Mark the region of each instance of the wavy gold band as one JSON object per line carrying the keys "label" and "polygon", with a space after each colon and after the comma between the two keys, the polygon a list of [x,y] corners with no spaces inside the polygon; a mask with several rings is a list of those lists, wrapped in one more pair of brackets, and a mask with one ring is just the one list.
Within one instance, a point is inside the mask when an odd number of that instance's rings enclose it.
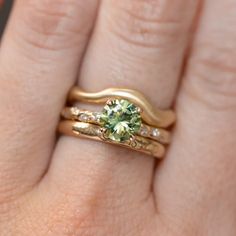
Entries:
{"label": "wavy gold band", "polygon": [[126,99],[135,104],[142,109],[142,117],[144,121],[148,124],[156,127],[165,128],[171,125],[175,122],[176,116],[175,118],[175,113],[171,110],[166,110],[154,109],[147,99],[139,92],[134,90],[121,88],[110,88],[99,92],[93,93],[86,92],[78,87],[74,87],[70,92],[68,98],[69,102],[81,101],[91,103],[104,103],[109,99],[113,99],[117,98]]}
{"label": "wavy gold band", "polygon": [[138,136],[135,135],[133,139],[120,143],[115,142],[111,140],[106,139],[102,130],[100,126],[93,124],[88,123],[80,122],[65,120],[66,121],[61,121],[58,128],[59,132],[68,135],[76,137],[88,138],[91,139],[108,143],[110,143],[128,148],[134,150],[153,156],[157,158],[161,158],[164,156],[165,150],[164,146],[161,144],[157,142],[150,139]]}

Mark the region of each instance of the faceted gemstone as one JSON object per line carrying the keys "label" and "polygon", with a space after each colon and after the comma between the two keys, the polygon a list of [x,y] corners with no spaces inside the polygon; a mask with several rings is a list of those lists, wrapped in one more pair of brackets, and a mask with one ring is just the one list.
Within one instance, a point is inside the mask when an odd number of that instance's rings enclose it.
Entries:
{"label": "faceted gemstone", "polygon": [[94,112],[93,115],[93,121],[99,122],[100,120],[100,113],[96,112]]}
{"label": "faceted gemstone", "polygon": [[89,120],[89,116],[86,114],[81,114],[79,118],[82,122],[87,122]]}
{"label": "faceted gemstone", "polygon": [[131,138],[133,134],[137,133],[140,130],[142,121],[141,120],[140,109],[136,106],[130,102],[126,100],[120,100],[116,99],[108,102],[103,109],[102,114],[101,112],[100,122],[101,124],[106,130],[105,134],[108,139],[119,142],[123,142]]}
{"label": "faceted gemstone", "polygon": [[157,129],[153,129],[152,134],[154,137],[158,137],[160,135],[160,131]]}
{"label": "faceted gemstone", "polygon": [[148,136],[149,132],[147,128],[148,127],[142,126],[140,130],[140,134],[143,136]]}

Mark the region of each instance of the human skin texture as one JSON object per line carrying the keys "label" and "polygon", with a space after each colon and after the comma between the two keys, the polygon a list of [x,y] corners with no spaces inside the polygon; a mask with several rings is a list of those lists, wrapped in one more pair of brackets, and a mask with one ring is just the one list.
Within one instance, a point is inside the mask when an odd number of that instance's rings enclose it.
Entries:
{"label": "human skin texture", "polygon": [[[16,0],[0,46],[0,236],[7,236],[157,236],[236,236],[236,67],[236,0],[230,0],[85,0]],[[56,132],[61,110],[64,106],[69,89],[76,84],[88,91],[97,91],[109,87],[125,87],[139,90],[158,108],[174,108],[177,115],[177,121],[173,131],[173,140],[163,161],[156,161],[151,157],[116,146],[65,136],[58,136]]]}

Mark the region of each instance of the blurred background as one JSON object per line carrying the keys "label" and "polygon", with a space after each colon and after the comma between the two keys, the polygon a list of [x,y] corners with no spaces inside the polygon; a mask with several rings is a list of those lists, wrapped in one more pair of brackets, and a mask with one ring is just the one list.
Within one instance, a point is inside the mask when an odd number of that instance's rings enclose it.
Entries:
{"label": "blurred background", "polygon": [[11,7],[13,1],[11,0],[0,0],[0,37],[2,34],[7,20]]}

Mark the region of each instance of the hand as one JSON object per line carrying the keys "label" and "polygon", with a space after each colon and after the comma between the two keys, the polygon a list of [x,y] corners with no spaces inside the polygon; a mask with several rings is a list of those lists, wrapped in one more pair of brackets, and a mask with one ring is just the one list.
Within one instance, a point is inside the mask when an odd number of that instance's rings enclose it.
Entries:
{"label": "hand", "polygon": [[[31,235],[56,236],[158,236],[236,236],[236,40],[236,2],[232,0],[172,0],[104,0],[99,2],[95,0],[17,0],[1,43],[0,56],[0,236],[27,236]],[[145,93],[156,107],[168,108],[174,104],[178,116],[172,143],[164,160],[158,163],[152,158],[122,148],[86,140],[63,136],[56,138],[56,130],[61,110],[64,105],[68,91],[74,83],[79,83],[85,90],[96,91],[113,86],[137,89]]]}

